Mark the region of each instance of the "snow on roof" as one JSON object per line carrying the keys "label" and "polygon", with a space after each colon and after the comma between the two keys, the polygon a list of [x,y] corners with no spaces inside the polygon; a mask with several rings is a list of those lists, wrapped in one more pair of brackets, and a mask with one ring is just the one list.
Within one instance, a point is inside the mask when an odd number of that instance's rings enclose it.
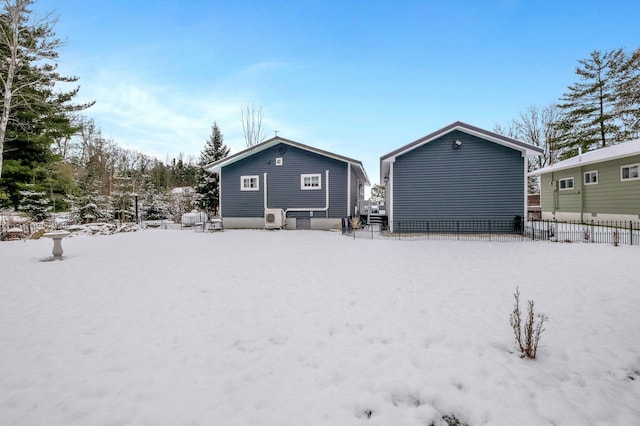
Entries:
{"label": "snow on roof", "polygon": [[640,155],[640,139],[634,140],[595,150],[588,152],[582,154],[540,169],[534,171],[528,174],[531,176],[567,169],[575,167],[607,161],[636,155]]}

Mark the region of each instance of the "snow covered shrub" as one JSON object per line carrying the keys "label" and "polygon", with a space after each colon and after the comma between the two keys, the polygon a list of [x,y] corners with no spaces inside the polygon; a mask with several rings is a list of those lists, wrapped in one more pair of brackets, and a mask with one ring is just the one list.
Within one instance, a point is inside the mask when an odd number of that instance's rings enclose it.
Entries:
{"label": "snow covered shrub", "polygon": [[[443,423],[439,424],[444,424],[448,426],[468,426],[467,424],[462,422],[454,415],[443,415],[442,417]],[[429,426],[436,426],[435,423],[430,423]]]}
{"label": "snow covered shrub", "polygon": [[449,426],[468,426],[464,423],[463,423],[458,419],[457,419],[455,415],[445,415],[444,414],[443,419],[446,423]]}
{"label": "snow covered shrub", "polygon": [[[518,287],[514,295],[515,301],[514,308],[510,316],[510,321],[515,337],[517,343],[522,354],[521,358],[536,359],[537,350],[542,333],[545,331],[543,324],[548,321],[548,317],[544,314],[534,315],[534,301],[528,300],[528,316],[525,324],[522,324],[521,312],[519,306],[519,297],[520,295]],[[535,321],[536,316],[538,320]]]}

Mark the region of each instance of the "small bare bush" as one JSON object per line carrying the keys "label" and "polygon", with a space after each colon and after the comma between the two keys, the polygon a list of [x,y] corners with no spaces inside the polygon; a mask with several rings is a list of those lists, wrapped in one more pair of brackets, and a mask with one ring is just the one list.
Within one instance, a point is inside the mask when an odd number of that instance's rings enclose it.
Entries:
{"label": "small bare bush", "polygon": [[616,247],[619,245],[620,241],[620,234],[618,229],[615,229],[612,234],[612,244]]}
{"label": "small bare bush", "polygon": [[361,221],[359,216],[352,216],[350,220],[351,225],[354,239],[356,238],[356,230],[360,228],[361,224]]}
{"label": "small bare bush", "polygon": [[514,308],[510,316],[510,323],[523,358],[536,359],[537,350],[540,340],[542,334],[545,330],[543,324],[548,321],[548,317],[544,314],[534,315],[534,301],[528,301],[528,306],[526,323],[522,324],[522,314],[519,305],[519,299],[520,295],[518,287],[514,295],[515,301]]}

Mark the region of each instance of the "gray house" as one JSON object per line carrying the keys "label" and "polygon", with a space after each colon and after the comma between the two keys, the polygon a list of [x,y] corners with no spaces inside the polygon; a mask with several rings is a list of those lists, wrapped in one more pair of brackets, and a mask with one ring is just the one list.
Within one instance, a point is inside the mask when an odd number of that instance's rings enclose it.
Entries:
{"label": "gray house", "polygon": [[361,162],[280,137],[276,137],[206,166],[208,170],[220,174],[220,202],[219,211],[225,228],[340,229],[342,218],[354,214],[358,201],[364,199],[364,187],[370,183]]}
{"label": "gray house", "polygon": [[479,232],[500,230],[504,231],[517,230],[526,216],[527,169],[529,157],[540,155],[543,151],[539,148],[529,144],[466,124],[458,121],[380,157],[380,178],[387,190],[387,213],[391,232],[460,231]]}

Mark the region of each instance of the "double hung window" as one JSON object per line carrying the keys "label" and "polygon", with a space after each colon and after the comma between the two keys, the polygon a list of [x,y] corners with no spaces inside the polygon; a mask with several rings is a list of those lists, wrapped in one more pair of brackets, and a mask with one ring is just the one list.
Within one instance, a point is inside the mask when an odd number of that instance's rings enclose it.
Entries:
{"label": "double hung window", "polygon": [[251,176],[241,176],[241,188],[240,186],[241,191],[258,191],[259,189],[259,176],[257,175],[253,175]]}
{"label": "double hung window", "polygon": [[598,182],[598,172],[596,171],[589,171],[584,173],[584,184],[587,185],[597,184]]}
{"label": "double hung window", "polygon": [[640,179],[640,164],[635,164],[631,165],[621,166],[621,180],[623,181],[632,180],[636,180]]}
{"label": "double hung window", "polygon": [[301,174],[301,190],[310,190],[321,189],[321,174]]}
{"label": "double hung window", "polygon": [[570,178],[566,178],[562,179],[559,180],[559,189],[562,190],[570,190],[574,189],[574,179],[575,178],[571,177]]}

